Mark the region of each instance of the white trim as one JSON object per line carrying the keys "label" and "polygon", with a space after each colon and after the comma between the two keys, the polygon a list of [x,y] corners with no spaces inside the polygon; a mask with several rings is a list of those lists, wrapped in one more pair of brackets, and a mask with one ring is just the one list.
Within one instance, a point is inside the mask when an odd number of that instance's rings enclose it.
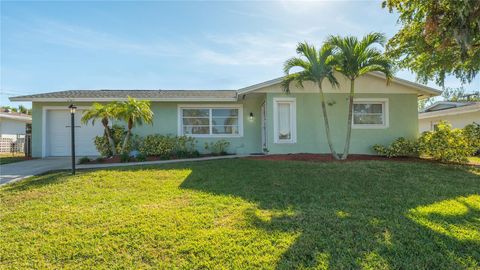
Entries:
{"label": "white trim", "polygon": [[[296,98],[284,97],[274,97],[273,100],[273,112],[274,144],[293,144],[297,143],[297,134],[296,111]],[[290,112],[291,138],[288,140],[280,140],[278,135],[278,103],[290,103]]]}
{"label": "white trim", "polygon": [[[46,116],[47,110],[64,110],[69,111],[69,108],[66,106],[46,106],[42,107],[42,158],[44,158],[47,156],[46,153],[46,126],[47,128],[46,122],[47,118]],[[83,110],[91,108],[88,106],[79,106],[78,105],[77,110]]]}
{"label": "white trim", "polygon": [[[126,101],[128,98],[40,98],[18,97],[12,97],[8,99],[11,101],[20,101],[43,102],[101,102],[122,101]],[[157,101],[170,102],[233,102],[237,101],[237,97],[228,98],[202,97],[194,97],[190,98],[135,98],[138,100],[148,100],[153,102]]]}
{"label": "white trim", "polygon": [[389,99],[387,98],[355,98],[353,102],[355,103],[353,104],[368,104],[373,103],[378,104],[378,103],[382,104],[383,120],[383,124],[354,124],[354,108],[352,108],[352,129],[385,129],[389,128]]}
{"label": "white trim", "polygon": [[[182,109],[197,109],[201,108],[218,109],[238,109],[238,121],[239,134],[189,134],[187,136],[198,138],[242,138],[244,133],[243,128],[243,120],[245,116],[243,114],[243,104],[198,104],[192,103],[194,104],[177,104],[177,136],[183,136],[182,115]],[[210,124],[211,122],[212,115],[210,113],[209,120]],[[210,129],[210,133],[212,126],[209,124]]]}
{"label": "white trim", "polygon": [[461,114],[472,113],[480,111],[480,103],[476,104],[457,107],[446,109],[436,111],[424,112],[419,113],[419,119],[426,119],[430,118],[446,116],[451,115],[456,115]]}
{"label": "white trim", "polygon": [[[397,83],[401,85],[413,88],[421,93],[425,94],[428,96],[436,96],[440,95],[443,91],[436,89],[432,88],[425,85],[403,79],[394,76],[391,80],[392,83]],[[237,91],[239,96],[240,95],[244,94],[258,90],[262,88],[278,84],[282,82],[284,77],[280,77],[270,80],[266,81],[256,84],[242,88]],[[371,72],[366,74],[367,76],[371,76],[379,78],[386,79],[384,73],[376,72]],[[389,92],[384,92],[387,93]]]}

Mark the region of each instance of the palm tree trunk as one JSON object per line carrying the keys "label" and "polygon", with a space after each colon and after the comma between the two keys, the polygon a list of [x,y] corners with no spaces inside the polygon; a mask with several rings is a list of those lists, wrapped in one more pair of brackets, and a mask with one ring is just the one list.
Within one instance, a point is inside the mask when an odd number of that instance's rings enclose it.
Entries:
{"label": "palm tree trunk", "polygon": [[350,88],[349,101],[347,129],[346,139],[345,146],[343,154],[341,158],[343,160],[347,159],[349,152],[350,143],[351,137],[352,123],[353,109],[354,89],[354,79],[350,79]]}
{"label": "palm tree trunk", "polygon": [[335,150],[334,149],[333,144],[331,138],[329,123],[327,113],[324,95],[323,91],[321,87],[321,86],[320,82],[318,85],[320,93],[320,97],[323,115],[324,122],[327,139],[327,140],[330,150],[331,153],[334,158],[334,159],[338,160],[339,158]]}
{"label": "palm tree trunk", "polygon": [[105,131],[109,144],[109,145],[111,149],[112,155],[116,155],[116,150],[114,141],[111,135],[110,130],[108,126],[109,125],[105,126]]}
{"label": "palm tree trunk", "polygon": [[122,147],[122,154],[125,153],[126,147],[131,133],[131,129],[128,129],[127,133],[124,139]]}

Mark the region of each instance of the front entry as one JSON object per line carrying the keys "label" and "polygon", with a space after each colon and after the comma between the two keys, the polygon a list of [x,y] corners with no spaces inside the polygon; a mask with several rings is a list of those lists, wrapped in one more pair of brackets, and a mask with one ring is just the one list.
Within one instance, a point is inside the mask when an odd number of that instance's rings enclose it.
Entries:
{"label": "front entry", "polygon": [[265,101],[262,105],[261,110],[261,123],[262,141],[262,152],[267,152],[267,135],[266,116],[266,106]]}

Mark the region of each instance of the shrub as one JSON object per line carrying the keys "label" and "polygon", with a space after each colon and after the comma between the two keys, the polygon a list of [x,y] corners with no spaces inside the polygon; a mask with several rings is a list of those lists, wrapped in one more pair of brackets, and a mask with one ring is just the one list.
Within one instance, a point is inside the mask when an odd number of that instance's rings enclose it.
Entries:
{"label": "shrub", "polygon": [[465,133],[463,133],[468,143],[474,152],[473,154],[480,154],[480,124],[474,123],[468,125],[464,127],[463,132]]}
{"label": "shrub", "polygon": [[419,157],[419,152],[418,145],[417,141],[405,139],[404,137],[400,137],[388,146],[379,145],[375,145],[371,148],[380,155],[390,157],[388,158],[395,157]]}
{"label": "shrub", "polygon": [[157,134],[149,135],[144,138],[141,143],[139,148],[140,152],[146,155],[153,156],[159,156],[162,158],[168,158],[172,156],[174,152],[176,145],[176,141],[175,137],[166,136]]}
{"label": "shrub", "polygon": [[141,153],[137,154],[136,159],[136,161],[143,162],[147,160],[147,159],[146,155],[140,152]]}
{"label": "shrub", "polygon": [[120,162],[125,163],[130,161],[131,159],[131,158],[128,153],[124,152],[126,153],[122,153],[120,156]]}
{"label": "shrub", "polygon": [[223,155],[227,154],[226,150],[230,144],[231,143],[227,141],[222,139],[215,142],[205,143],[205,149],[211,153],[217,155]]}
{"label": "shrub", "polygon": [[197,142],[195,138],[186,136],[178,136],[180,137],[176,137],[175,154],[176,156],[180,158],[191,157],[197,157],[201,154],[196,150],[196,144]]}
{"label": "shrub", "polygon": [[424,132],[419,139],[419,149],[422,155],[429,156],[436,160],[439,160],[445,162],[457,162],[461,163],[468,162],[468,157],[472,155],[474,151],[471,145],[464,135],[464,131],[460,129],[452,129],[450,124],[442,120],[437,126],[437,130],[434,131]]}
{"label": "shrub", "polygon": [[89,158],[85,156],[79,159],[79,164],[85,164],[90,162],[91,161],[90,158]]}

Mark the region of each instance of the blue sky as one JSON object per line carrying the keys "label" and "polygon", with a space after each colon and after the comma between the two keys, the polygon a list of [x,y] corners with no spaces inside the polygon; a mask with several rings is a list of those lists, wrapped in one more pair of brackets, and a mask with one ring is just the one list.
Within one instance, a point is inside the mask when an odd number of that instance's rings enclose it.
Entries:
{"label": "blue sky", "polygon": [[[9,2],[1,1],[1,105],[19,105],[8,101],[9,96],[73,89],[236,89],[277,77],[282,76],[282,63],[288,58],[295,55],[295,46],[298,41],[306,41],[319,45],[329,34],[352,35],[361,36],[369,32],[376,31],[386,33],[389,38],[398,30],[397,16],[381,8],[381,1],[317,1],[297,2],[281,1],[257,2],[118,2],[111,1],[97,2]],[[400,71],[396,76],[414,81],[415,76],[406,71]],[[480,90],[480,78],[465,88],[472,90]],[[461,83],[450,77],[445,86],[457,87]]]}

